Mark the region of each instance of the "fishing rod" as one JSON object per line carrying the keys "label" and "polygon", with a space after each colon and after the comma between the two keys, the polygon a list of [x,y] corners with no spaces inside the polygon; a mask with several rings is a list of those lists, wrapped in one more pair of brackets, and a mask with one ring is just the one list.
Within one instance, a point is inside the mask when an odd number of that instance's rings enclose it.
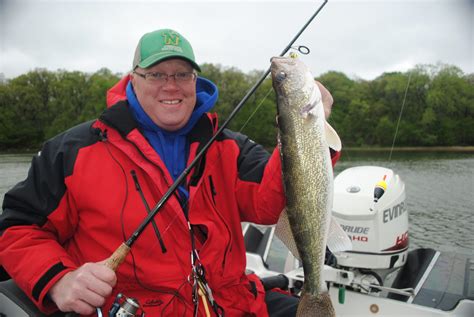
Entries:
{"label": "fishing rod", "polygon": [[[129,238],[126,242],[122,243],[106,261],[104,265],[115,271],[124,260],[136,240],[151,221],[186,178],[191,171],[198,163],[207,150],[237,114],[250,97],[263,82],[270,72],[271,71],[270,66],[252,88],[247,93],[230,114],[226,120],[204,146],[196,155],[192,162],[187,166],[162,197],[159,201]],[[279,56],[284,56],[300,36],[328,2],[328,0],[325,0],[284,49]]]}

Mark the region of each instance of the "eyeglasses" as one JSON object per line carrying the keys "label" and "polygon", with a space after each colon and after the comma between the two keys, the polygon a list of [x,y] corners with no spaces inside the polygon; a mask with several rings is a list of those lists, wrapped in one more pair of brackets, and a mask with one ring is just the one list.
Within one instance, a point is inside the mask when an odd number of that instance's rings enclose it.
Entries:
{"label": "eyeglasses", "polygon": [[170,76],[174,78],[176,83],[188,83],[194,81],[197,76],[198,75],[194,72],[178,72],[174,74],[169,75],[165,73],[156,72],[152,72],[144,73],[144,74],[134,71],[132,72],[145,79],[146,81],[164,84],[169,81]]}

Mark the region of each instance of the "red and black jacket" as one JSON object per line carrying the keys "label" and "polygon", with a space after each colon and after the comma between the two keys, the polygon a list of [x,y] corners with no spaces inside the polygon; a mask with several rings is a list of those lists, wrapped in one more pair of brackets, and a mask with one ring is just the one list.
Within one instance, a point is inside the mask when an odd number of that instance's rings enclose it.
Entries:
{"label": "red and black jacket", "polygon": [[[146,216],[147,212],[132,176],[135,173],[148,205],[152,208],[172,184],[172,179],[161,159],[142,134],[132,116],[123,90],[129,78],[124,78],[108,95],[109,103],[114,103],[97,120],[79,125],[46,142],[41,152],[34,157],[26,180],[18,184],[5,195],[2,214],[0,218],[0,264],[35,303],[46,313],[57,309],[47,296],[50,287],[65,274],[88,262],[97,262],[108,258],[122,242],[129,238]],[[192,315],[193,309],[189,278],[191,271],[191,240],[183,208],[188,210],[190,223],[195,227],[197,248],[215,299],[228,316],[267,315],[262,285],[255,278],[245,275],[246,257],[240,222],[252,222],[260,224],[275,224],[285,203],[281,174],[280,158],[277,149],[271,154],[242,134],[224,130],[187,178],[187,185],[190,195],[189,201],[184,203],[174,194],[154,219],[166,248],[163,253],[153,226],[148,226],[136,241],[125,261],[117,270],[118,283],[104,307],[109,308],[118,292],[139,300],[148,315]],[[189,135],[190,153],[188,161],[190,163],[201,148],[217,130],[217,116],[209,114],[202,116]],[[202,303],[200,313],[204,314]]]}
{"label": "red and black jacket", "polygon": [[[136,174],[144,195],[149,206],[154,206],[173,182],[162,161],[140,132],[130,113],[127,101],[119,101],[105,111],[98,120],[79,125],[46,142],[40,154],[34,157],[27,179],[17,185],[5,195],[3,210],[0,220],[0,263],[17,283],[43,311],[51,311],[56,309],[46,296],[51,286],[66,273],[87,262],[96,262],[108,258],[118,246],[129,237],[148,214],[136,188],[131,172]],[[225,130],[211,146],[200,163],[187,179],[190,198],[188,203],[189,219],[197,232],[197,247],[216,301],[224,308],[227,316],[237,316],[252,313],[262,316],[267,314],[260,284],[257,293],[245,273],[245,251],[241,228],[241,221],[269,224],[276,223],[285,201],[282,186],[280,160],[277,150],[271,156],[261,147],[243,135]],[[139,299],[148,315],[167,314],[192,314],[191,286],[188,280],[191,272],[190,254],[191,246],[187,224],[178,195],[173,195],[154,219],[168,252],[163,253],[153,227],[148,226],[134,244],[131,253],[117,271],[118,282],[113,295],[104,307],[109,307],[118,292]],[[189,134],[190,148],[189,163],[217,129],[217,116],[204,115]]]}

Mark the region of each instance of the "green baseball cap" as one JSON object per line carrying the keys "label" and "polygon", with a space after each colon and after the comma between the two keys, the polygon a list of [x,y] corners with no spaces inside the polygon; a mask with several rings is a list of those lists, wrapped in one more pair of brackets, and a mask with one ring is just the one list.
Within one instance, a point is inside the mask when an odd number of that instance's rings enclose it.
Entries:
{"label": "green baseball cap", "polygon": [[157,63],[170,58],[181,58],[191,63],[196,70],[201,71],[200,67],[195,61],[193,50],[189,42],[179,33],[170,29],[160,29],[143,35],[138,43],[133,60],[133,71],[138,67],[147,68]]}

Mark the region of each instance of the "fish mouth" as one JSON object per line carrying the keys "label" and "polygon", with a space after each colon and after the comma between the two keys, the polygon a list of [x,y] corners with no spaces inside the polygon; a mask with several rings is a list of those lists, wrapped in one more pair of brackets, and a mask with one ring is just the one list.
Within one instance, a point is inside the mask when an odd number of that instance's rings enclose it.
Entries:
{"label": "fish mouth", "polygon": [[294,65],[298,59],[299,58],[295,58],[286,56],[275,56],[270,59],[270,60],[272,64],[285,64]]}
{"label": "fish mouth", "polygon": [[294,58],[289,57],[285,56],[275,56],[270,59],[271,63],[283,62],[284,63],[289,63],[293,64],[294,63],[296,59]]}

